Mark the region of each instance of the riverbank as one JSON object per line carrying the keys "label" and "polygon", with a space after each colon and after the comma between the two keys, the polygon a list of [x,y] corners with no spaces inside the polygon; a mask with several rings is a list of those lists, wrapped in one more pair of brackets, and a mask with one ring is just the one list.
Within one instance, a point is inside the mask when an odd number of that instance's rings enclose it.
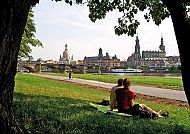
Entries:
{"label": "riverbank", "polygon": [[[179,100],[168,98],[159,97],[155,96],[147,95],[140,93],[142,94],[138,93],[135,93],[137,101],[138,100],[144,101],[142,100],[151,101],[153,103],[158,103],[164,105],[170,105],[174,106],[181,107],[189,108],[189,106],[187,102],[188,101],[180,100]],[[73,84],[86,87],[91,88],[95,90],[106,92],[110,92],[110,90],[108,90],[108,88],[96,86],[88,85],[89,84],[76,83],[72,81],[67,81],[65,82]]]}
{"label": "riverbank", "polygon": [[148,72],[134,73],[114,73],[110,72],[112,73],[106,72],[108,73],[91,73],[93,74],[106,75],[121,76],[148,76],[157,77],[161,77],[176,78],[182,78],[181,73],[168,73],[154,72]]}
{"label": "riverbank", "polygon": [[[115,76],[111,75],[95,74],[72,74],[72,77],[75,78],[90,80],[98,81],[100,82],[111,83],[116,84],[118,79],[122,77],[126,77],[130,79],[132,81],[132,85],[140,85],[150,87],[162,88],[167,89],[178,90],[183,91],[183,86],[182,79],[180,77],[178,78],[163,77],[159,76],[154,77],[150,76],[131,76],[127,75],[123,76],[113,75]],[[54,73],[42,73],[40,74],[45,74],[57,76],[61,76],[68,77],[68,74]]]}
{"label": "riverbank", "polygon": [[[187,99],[184,91],[180,91],[168,89],[164,89],[160,88],[150,87],[142,86],[132,85],[132,90],[133,92],[145,95],[149,95],[155,97],[153,96],[164,98],[173,99],[182,101],[186,101],[187,103]],[[56,76],[44,74],[31,74],[29,75],[33,75],[45,78],[56,80],[63,81],[61,80],[65,81],[74,82],[72,83],[76,84],[74,83],[79,84],[77,83],[82,84],[89,85],[99,87],[107,88],[108,92],[114,86],[116,85],[111,83],[100,82],[92,80],[87,80],[75,78],[72,78],[72,80],[70,80],[66,77],[60,76]]]}

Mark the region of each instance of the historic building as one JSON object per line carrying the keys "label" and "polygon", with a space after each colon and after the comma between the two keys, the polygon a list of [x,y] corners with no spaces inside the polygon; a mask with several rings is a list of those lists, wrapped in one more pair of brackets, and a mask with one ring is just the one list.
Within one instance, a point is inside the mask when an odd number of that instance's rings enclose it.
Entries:
{"label": "historic building", "polygon": [[136,36],[136,38],[135,43],[136,41],[135,47],[135,51],[132,55],[128,57],[127,62],[129,66],[129,67],[134,68],[138,68],[141,64],[141,59],[140,46],[138,36]]}
{"label": "historic building", "polygon": [[64,50],[62,55],[60,55],[59,60],[58,64],[59,63],[66,64],[71,64],[69,63],[73,62],[73,55],[71,55],[69,50],[68,49],[67,43],[65,46],[65,50]]}
{"label": "historic building", "polygon": [[161,35],[161,43],[159,47],[159,50],[155,51],[149,50],[151,51],[142,51],[142,55],[141,56],[140,49],[140,45],[139,40],[137,35],[136,37],[135,52],[129,56],[127,60],[127,65],[128,63],[129,67],[134,68],[147,67],[155,69],[163,69],[168,66],[180,65],[180,60],[179,56],[166,56],[165,46],[164,45],[163,37]]}
{"label": "historic building", "polygon": [[99,52],[97,56],[90,57],[86,57],[85,55],[84,60],[84,64],[87,66],[100,66],[101,68],[105,68],[109,69],[113,67],[119,67],[120,65],[120,59],[118,59],[116,55],[114,56],[109,56],[108,52],[107,51],[105,56],[104,56],[102,51],[102,47],[101,49],[100,47]]}

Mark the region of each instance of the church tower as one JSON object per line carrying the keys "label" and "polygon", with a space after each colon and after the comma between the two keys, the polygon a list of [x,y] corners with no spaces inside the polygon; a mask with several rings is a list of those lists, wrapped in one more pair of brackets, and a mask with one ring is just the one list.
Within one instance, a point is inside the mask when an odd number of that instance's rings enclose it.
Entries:
{"label": "church tower", "polygon": [[162,35],[161,36],[161,43],[159,47],[160,50],[165,53],[165,51],[166,53],[165,48]]}
{"label": "church tower", "polygon": [[135,42],[136,40],[135,49],[135,53],[141,54],[140,53],[140,46],[138,36],[137,34],[136,38]]}
{"label": "church tower", "polygon": [[138,68],[141,64],[141,60],[140,47],[138,36],[137,34],[136,38],[135,43],[136,41],[135,47],[135,51],[133,55],[133,68]]}
{"label": "church tower", "polygon": [[102,48],[99,49],[99,54],[98,55],[99,59],[102,59],[103,57]]}

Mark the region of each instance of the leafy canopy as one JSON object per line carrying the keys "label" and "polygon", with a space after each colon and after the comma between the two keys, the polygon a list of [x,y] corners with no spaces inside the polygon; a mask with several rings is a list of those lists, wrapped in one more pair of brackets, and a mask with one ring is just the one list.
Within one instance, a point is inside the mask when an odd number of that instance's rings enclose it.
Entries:
{"label": "leafy canopy", "polygon": [[[137,15],[138,12],[142,12],[144,13],[144,17],[147,21],[148,22],[152,19],[155,24],[157,25],[161,24],[162,20],[163,20],[171,15],[170,14],[166,7],[165,2],[166,4],[167,0],[90,0],[85,2],[81,0],[74,1],[78,4],[83,4],[87,3],[87,5],[89,8],[89,17],[92,22],[94,22],[98,19],[102,19],[105,18],[106,14],[111,11],[116,10],[117,10],[122,13],[122,16],[118,18],[118,26],[114,26],[115,32],[115,34],[119,35],[126,34],[132,36],[136,34],[136,30],[140,24],[136,15]],[[184,5],[184,9],[187,13],[187,16],[189,11],[190,1],[188,0],[181,0],[182,4]],[[65,0],[65,2],[70,4],[71,6],[73,2],[72,0],[71,0]],[[61,0],[54,0],[57,1],[63,1]]]}
{"label": "leafy canopy", "polygon": [[156,25],[159,25],[163,19],[164,20],[167,17],[169,17],[169,13],[164,4],[159,0],[122,0],[124,1],[118,0],[110,0],[112,1],[106,0],[99,1],[97,0],[91,0],[88,5],[89,7],[90,12],[89,16],[91,20],[91,21],[95,22],[97,19],[101,19],[105,17],[106,13],[115,9],[122,13],[122,15],[119,19],[118,17],[118,26],[115,26],[114,28],[117,35],[127,34],[133,36],[136,32],[136,30],[140,24],[135,15],[140,11],[144,11],[144,17],[148,22],[152,18]]}
{"label": "leafy canopy", "polygon": [[18,57],[19,59],[24,58],[28,58],[29,60],[33,57],[29,54],[32,52],[31,46],[37,47],[38,46],[42,46],[42,42],[41,44],[40,40],[36,39],[34,34],[36,33],[35,23],[34,22],[33,17],[34,17],[32,9],[30,9],[28,16],[27,21],[24,32],[22,38],[21,45],[19,53],[19,57]]}

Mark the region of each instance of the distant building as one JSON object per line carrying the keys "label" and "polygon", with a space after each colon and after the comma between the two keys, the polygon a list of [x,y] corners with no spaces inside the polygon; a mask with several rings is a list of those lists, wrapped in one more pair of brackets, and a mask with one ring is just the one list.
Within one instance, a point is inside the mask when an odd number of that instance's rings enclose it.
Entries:
{"label": "distant building", "polygon": [[105,56],[104,56],[102,51],[102,47],[101,49],[100,47],[99,52],[97,56],[87,57],[85,55],[84,60],[84,64],[87,66],[100,66],[101,68],[105,68],[109,69],[113,67],[119,67],[120,65],[120,59],[118,59],[116,55],[112,56],[109,56],[108,52],[107,51]]}
{"label": "distant building", "polygon": [[142,55],[141,56],[140,49],[140,45],[139,40],[137,35],[136,37],[135,52],[130,55],[127,60],[127,64],[132,68],[139,68],[143,66],[146,67],[144,66],[151,68],[155,68],[159,69],[160,68],[164,68],[168,66],[174,65],[178,65],[180,64],[180,60],[179,56],[166,56],[166,53],[163,38],[161,35],[161,43],[159,47],[159,50],[155,51],[149,50],[151,51],[142,51]]}
{"label": "distant building", "polygon": [[127,64],[126,63],[128,62],[124,60],[125,61],[120,61],[120,68],[127,68],[127,65],[126,67]]}
{"label": "distant building", "polygon": [[48,60],[46,60],[45,59],[44,64],[57,64],[57,61],[53,61],[52,59]]}
{"label": "distant building", "polygon": [[64,64],[71,64],[69,63],[74,62],[73,59],[73,55],[71,55],[69,50],[68,49],[67,43],[65,46],[65,50],[64,50],[62,55],[60,55],[59,60],[59,62],[57,63],[61,64],[59,63]]}
{"label": "distant building", "polygon": [[136,68],[138,68],[141,64],[141,59],[140,46],[138,36],[136,36],[136,38],[135,43],[136,41],[135,47],[135,51],[132,55],[128,57],[127,61],[129,65],[129,67]]}
{"label": "distant building", "polygon": [[82,65],[84,65],[84,61],[83,60],[79,60],[78,59],[77,64]]}

